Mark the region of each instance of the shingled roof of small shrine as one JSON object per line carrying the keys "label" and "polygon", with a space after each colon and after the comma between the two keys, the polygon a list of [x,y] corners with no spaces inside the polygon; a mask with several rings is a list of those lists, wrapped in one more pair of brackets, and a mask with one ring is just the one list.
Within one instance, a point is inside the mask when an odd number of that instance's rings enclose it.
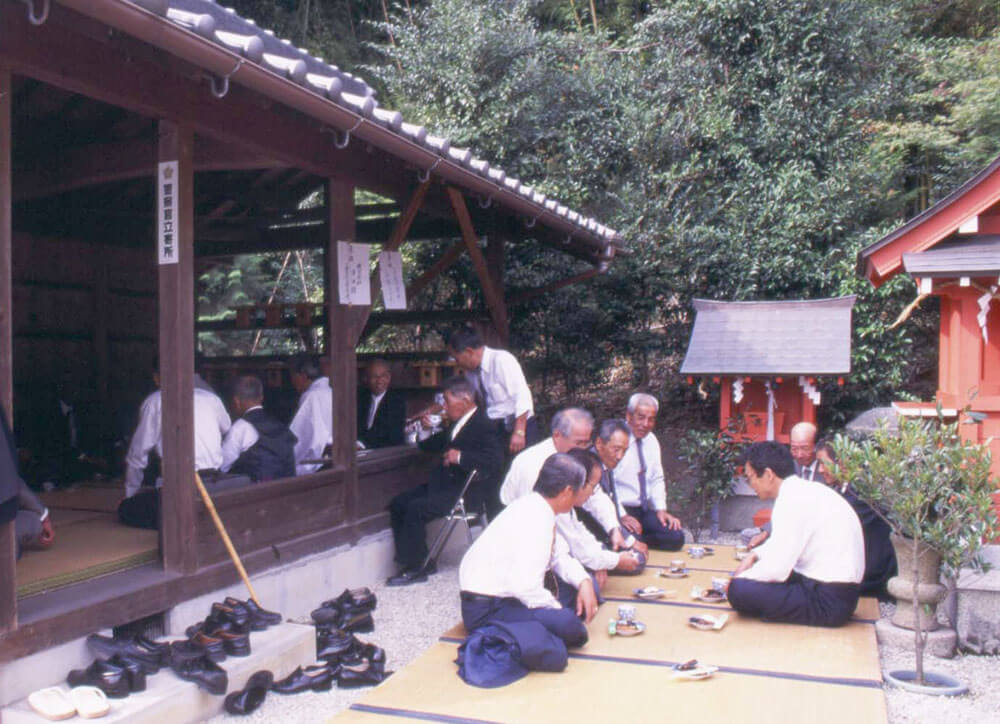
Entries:
{"label": "shingled roof of small shrine", "polygon": [[211,0],[121,0],[158,15],[173,24],[189,31],[249,62],[280,76],[288,82],[302,87],[354,114],[359,124],[369,122],[387,129],[397,136],[435,154],[439,159],[432,165],[450,164],[479,177],[491,185],[496,201],[508,208],[512,202],[520,208],[512,213],[523,213],[529,228],[537,223],[569,229],[605,249],[607,259],[612,256],[610,247],[624,248],[624,240],[617,231],[560,203],[476,156],[471,149],[454,147],[449,139],[433,135],[423,126],[407,123],[399,112],[380,107],[373,89],[360,78],[336,67],[283,39]]}
{"label": "shingled roof of small shrine", "polygon": [[940,243],[932,248],[922,252],[904,253],[902,257],[906,272],[916,277],[994,276],[1000,275],[1000,235],[979,235],[972,238],[954,240]]}
{"label": "shingled roof of small shrine", "polygon": [[749,302],[723,302],[695,299],[693,303],[696,317],[687,352],[680,372],[684,374],[802,375],[845,374],[850,371],[851,331],[852,310],[856,297],[852,296],[828,299]]}

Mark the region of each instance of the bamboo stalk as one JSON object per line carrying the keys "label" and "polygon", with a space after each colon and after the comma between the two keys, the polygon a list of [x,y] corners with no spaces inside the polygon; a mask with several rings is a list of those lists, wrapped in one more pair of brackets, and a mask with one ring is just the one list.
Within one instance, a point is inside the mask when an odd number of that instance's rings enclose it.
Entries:
{"label": "bamboo stalk", "polygon": [[237,571],[248,590],[251,599],[259,606],[261,605],[250,581],[248,575],[211,498],[198,472],[196,470],[193,477],[204,502]]}

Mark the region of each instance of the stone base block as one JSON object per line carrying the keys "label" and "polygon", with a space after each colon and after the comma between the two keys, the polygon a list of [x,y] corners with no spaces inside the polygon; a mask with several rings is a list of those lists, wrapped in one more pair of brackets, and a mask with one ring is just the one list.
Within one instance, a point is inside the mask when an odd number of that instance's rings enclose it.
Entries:
{"label": "stone base block", "polygon": [[753,526],[753,516],[756,511],[762,508],[772,508],[773,501],[763,501],[755,495],[748,495],[736,494],[730,496],[721,502],[719,508],[719,528],[723,531],[739,531]]}
{"label": "stone base block", "polygon": [[[875,625],[878,642],[883,645],[900,650],[914,651],[914,631],[894,626],[888,619],[880,619]],[[958,637],[955,629],[941,628],[927,634],[925,653],[941,658],[951,658],[955,655]]]}
{"label": "stone base block", "polygon": [[[1000,569],[994,569],[984,573],[963,569],[956,583],[956,627],[961,647],[965,650],[978,654],[1000,654]],[[986,546],[990,549],[997,549],[997,546]]]}

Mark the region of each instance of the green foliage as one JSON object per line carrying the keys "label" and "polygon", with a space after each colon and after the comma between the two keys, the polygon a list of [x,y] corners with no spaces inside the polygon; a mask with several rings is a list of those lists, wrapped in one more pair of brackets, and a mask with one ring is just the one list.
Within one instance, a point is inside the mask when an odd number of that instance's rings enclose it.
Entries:
{"label": "green foliage", "polygon": [[681,438],[678,448],[678,456],[686,464],[685,473],[695,482],[689,497],[685,502],[693,504],[694,518],[690,526],[695,535],[706,527],[706,519],[713,507],[731,494],[733,479],[739,464],[745,429],[742,418],[733,418],[727,430],[723,431],[715,429],[691,429]]}
{"label": "green foliage", "polygon": [[838,434],[834,444],[838,456],[837,477],[849,481],[860,497],[881,512],[895,533],[915,540],[939,553],[945,566],[953,572],[963,565],[973,561],[982,544],[996,535],[996,522],[991,495],[996,487],[990,473],[991,454],[987,445],[974,444],[961,439],[960,422],[946,422],[938,409],[939,418],[923,420],[900,419],[898,436],[884,428],[862,442]]}

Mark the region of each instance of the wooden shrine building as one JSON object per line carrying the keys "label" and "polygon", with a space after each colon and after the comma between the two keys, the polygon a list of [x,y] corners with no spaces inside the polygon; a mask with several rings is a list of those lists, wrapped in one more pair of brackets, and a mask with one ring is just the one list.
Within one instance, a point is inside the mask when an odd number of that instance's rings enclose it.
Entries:
{"label": "wooden shrine building", "polygon": [[696,318],[681,372],[693,382],[696,377],[708,377],[720,386],[720,429],[726,430],[734,418],[742,417],[747,439],[788,442],[791,427],[802,421],[816,423],[816,408],[822,401],[820,377],[839,380],[850,371],[851,319],[855,296],[830,299],[753,302],[723,302],[695,299]]}
{"label": "wooden shrine building", "polygon": [[[357,344],[367,326],[397,322],[486,320],[499,341],[507,340],[515,298],[526,299],[593,276],[606,269],[623,241],[616,232],[533,189],[471,153],[382,107],[365,82],[297,48],[208,0],[0,0],[0,405],[18,422],[17,389],[68,377],[107,410],[133,402],[154,354],[158,354],[163,408],[162,527],[153,559],[141,567],[75,583],[53,593],[19,596],[12,524],[0,528],[0,662],[149,616],[232,583],[236,576],[194,486],[193,385],[196,343],[195,278],[205,258],[262,251],[313,248],[325,249],[325,305],[307,324],[319,325],[333,393],[334,444],[329,470],[217,494],[216,505],[251,574],[347,544],[387,527],[386,505],[391,496],[411,485],[426,464],[413,448],[392,448],[359,462],[355,449]],[[451,239],[451,246],[426,270],[407,270],[409,311],[387,312],[339,304],[337,242],[373,242],[389,252],[414,239]],[[571,276],[508,296],[503,277],[505,250],[529,242],[576,259]],[[438,276],[468,254],[485,304],[473,310],[428,310],[411,303]],[[359,189],[379,195],[378,213],[355,202]],[[306,196],[322,200],[305,209]]]}
{"label": "wooden shrine building", "polygon": [[996,296],[1000,286],[1000,157],[960,187],[916,217],[859,253],[859,269],[876,288],[902,271],[914,278],[920,296],[933,295],[940,299],[938,386],[934,401],[893,403],[899,414],[911,416],[935,416],[938,403],[946,415],[954,416],[965,407],[978,415],[970,416],[960,428],[964,438],[976,443],[990,442],[993,474],[1000,474],[1000,308]]}

